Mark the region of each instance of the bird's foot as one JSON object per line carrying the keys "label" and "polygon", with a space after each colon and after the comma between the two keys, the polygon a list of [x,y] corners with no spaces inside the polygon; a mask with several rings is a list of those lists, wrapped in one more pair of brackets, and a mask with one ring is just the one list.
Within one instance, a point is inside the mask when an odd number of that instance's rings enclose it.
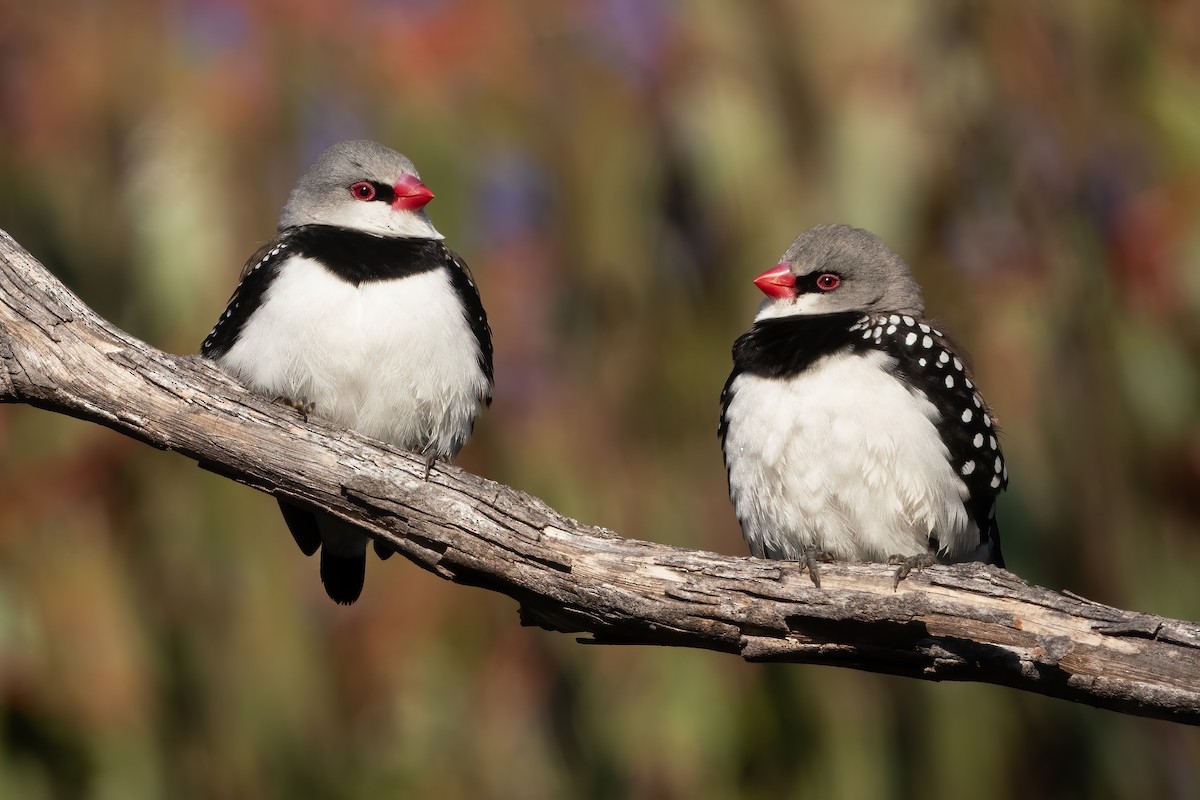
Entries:
{"label": "bird's foot", "polygon": [[309,416],[315,409],[315,402],[303,400],[298,400],[282,396],[276,396],[273,401],[281,403],[295,410],[302,416],[303,419],[307,424]]}
{"label": "bird's foot", "polygon": [[433,454],[424,454],[424,467],[423,480],[428,481],[433,465],[437,460],[437,456]]}
{"label": "bird's foot", "polygon": [[935,553],[930,550],[924,553],[912,556],[893,555],[888,559],[887,563],[898,567],[894,575],[893,589],[898,588],[899,583],[907,577],[913,570],[920,571],[929,566],[937,564],[938,560]]}
{"label": "bird's foot", "polygon": [[816,588],[821,588],[821,581],[818,563],[835,563],[837,559],[832,553],[815,547],[804,547],[798,561],[801,572],[807,569],[811,580]]}

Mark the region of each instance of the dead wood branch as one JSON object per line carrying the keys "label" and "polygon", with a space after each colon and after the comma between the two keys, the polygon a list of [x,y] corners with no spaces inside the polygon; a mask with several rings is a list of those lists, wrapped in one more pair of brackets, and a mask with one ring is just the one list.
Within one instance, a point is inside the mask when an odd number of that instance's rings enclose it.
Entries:
{"label": "dead wood branch", "polygon": [[632,539],[564,517],[530,495],[453,468],[437,468],[426,482],[419,459],[315,420],[306,424],[291,410],[249,394],[203,359],[160,352],[102,320],[11,238],[0,230],[0,401],[25,403],[96,422],[155,447],[180,452],[207,468],[268,493],[318,506],[359,523],[419,565],[449,580],[502,592],[519,602],[522,623],[585,635],[594,643],[689,646],[737,654],[746,659],[834,665],[927,679],[990,682],[1123,712],[1196,724],[1200,719],[1200,625],[1105,606],[1028,584],[1003,570],[977,565],[931,568],[892,590],[892,569],[882,565],[831,565],[824,570],[821,590],[790,564],[681,549]]}

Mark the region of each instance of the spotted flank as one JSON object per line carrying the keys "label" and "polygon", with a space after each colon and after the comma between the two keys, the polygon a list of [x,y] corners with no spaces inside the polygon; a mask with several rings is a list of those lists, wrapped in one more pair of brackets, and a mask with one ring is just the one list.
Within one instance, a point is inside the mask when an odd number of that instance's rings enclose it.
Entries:
{"label": "spotted flank", "polygon": [[[902,329],[892,336],[884,335],[871,343],[895,358],[897,375],[915,390],[924,394],[940,412],[939,432],[949,452],[949,456],[970,492],[967,509],[979,526],[983,542],[989,538],[998,543],[994,512],[996,495],[1007,487],[1008,473],[996,434],[995,420],[969,375],[968,369],[953,342],[927,323],[921,321],[915,329],[923,334],[919,342]],[[863,316],[848,327],[851,334],[870,326],[879,326],[890,320],[890,316],[878,315],[873,317]]]}

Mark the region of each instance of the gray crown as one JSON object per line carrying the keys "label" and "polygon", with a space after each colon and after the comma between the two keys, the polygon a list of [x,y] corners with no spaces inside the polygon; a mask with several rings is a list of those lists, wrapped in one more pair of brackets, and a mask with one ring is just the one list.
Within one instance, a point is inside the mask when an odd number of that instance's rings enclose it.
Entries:
{"label": "gray crown", "polygon": [[792,273],[798,277],[831,272],[841,276],[842,282],[838,290],[822,297],[821,313],[855,310],[872,313],[895,312],[921,316],[924,307],[920,288],[913,278],[907,264],[878,237],[868,231],[845,224],[818,225],[800,234],[786,251],[782,259],[791,266]]}
{"label": "gray crown", "polygon": [[339,207],[352,204],[354,200],[346,193],[346,187],[358,180],[371,180],[391,185],[403,174],[419,175],[412,161],[400,153],[371,140],[360,139],[339,142],[326,149],[304,175],[293,190],[282,212],[278,226],[280,230],[293,226],[323,222],[335,213]]}

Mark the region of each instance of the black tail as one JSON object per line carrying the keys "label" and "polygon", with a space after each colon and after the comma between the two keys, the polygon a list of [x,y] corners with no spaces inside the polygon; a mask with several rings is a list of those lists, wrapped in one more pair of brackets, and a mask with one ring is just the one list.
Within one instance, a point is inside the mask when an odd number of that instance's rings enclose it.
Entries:
{"label": "black tail", "polygon": [[360,595],[364,584],[365,572],[365,551],[358,553],[331,552],[328,542],[322,547],[323,541],[317,514],[301,506],[279,499],[278,503],[286,524],[300,550],[308,557],[321,550],[320,576],[327,595],[337,603],[348,605],[356,601]]}
{"label": "black tail", "polygon": [[315,515],[302,507],[288,502],[282,499],[277,500],[286,524],[300,550],[307,556],[313,555],[320,546],[322,542]]}
{"label": "black tail", "polygon": [[320,568],[320,575],[322,583],[328,596],[337,603],[346,605],[351,604],[357,600],[363,588],[365,575],[365,553],[347,557],[330,553],[328,547],[321,549]]}

